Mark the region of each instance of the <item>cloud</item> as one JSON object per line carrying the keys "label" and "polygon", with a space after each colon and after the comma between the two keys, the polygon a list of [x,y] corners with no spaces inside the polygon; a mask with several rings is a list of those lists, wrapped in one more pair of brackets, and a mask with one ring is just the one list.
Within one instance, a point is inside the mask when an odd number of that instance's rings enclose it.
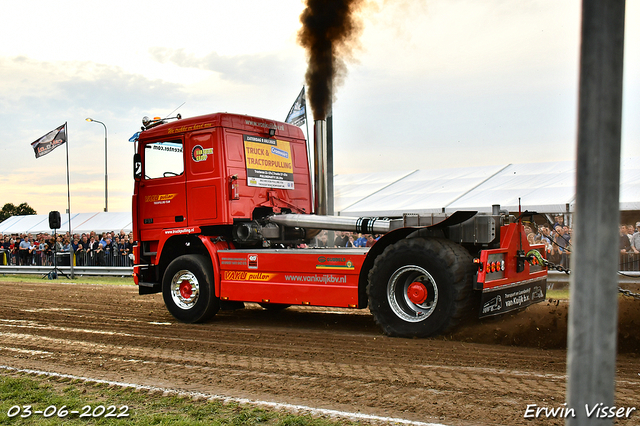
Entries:
{"label": "cloud", "polygon": [[[40,159],[35,159],[30,143],[59,125],[68,122],[69,128],[69,151],[72,203],[82,211],[101,211],[103,202],[100,189],[104,184],[104,147],[101,129],[85,122],[86,117],[91,116],[107,123],[109,139],[109,180],[115,182],[129,182],[131,144],[126,141],[139,127],[140,119],[149,111],[174,109],[185,98],[187,89],[184,85],[148,78],[143,75],[127,72],[120,67],[98,64],[86,61],[69,61],[59,62],[39,61],[22,56],[0,58],[0,125],[3,129],[3,144],[0,144],[0,155],[8,160],[8,166],[2,177],[2,202],[26,202],[38,210],[53,203],[58,206],[66,205],[66,175],[65,146]],[[127,192],[119,202],[121,209],[128,209],[131,185],[119,184],[109,191],[115,195]],[[87,188],[97,189],[91,197]]]}
{"label": "cloud", "polygon": [[223,79],[237,83],[253,85],[266,84],[274,85],[294,79],[299,81],[301,72],[304,68],[304,64],[296,63],[296,58],[287,57],[282,54],[265,53],[261,54],[247,54],[232,56],[226,56],[220,55],[216,52],[212,52],[204,56],[200,57],[188,52],[185,48],[175,49],[163,47],[153,47],[149,49],[149,53],[154,60],[162,64],[170,63],[183,68],[189,68],[212,71],[220,75]]}

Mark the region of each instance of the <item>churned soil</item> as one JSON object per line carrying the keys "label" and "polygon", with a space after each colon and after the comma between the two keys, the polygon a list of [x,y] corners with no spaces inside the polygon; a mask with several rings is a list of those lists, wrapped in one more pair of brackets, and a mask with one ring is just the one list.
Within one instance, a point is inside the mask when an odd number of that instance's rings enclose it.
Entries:
{"label": "churned soil", "polygon": [[[35,282],[31,283],[0,283],[0,365],[225,396],[293,404],[452,425],[516,425],[527,424],[564,425],[564,418],[530,420],[523,417],[528,404],[552,408],[561,407],[566,398],[566,364],[567,302],[551,300],[529,307],[526,311],[468,325],[450,335],[429,339],[390,338],[382,335],[368,311],[294,306],[282,311],[268,311],[249,303],[244,310],[221,311],[209,323],[192,325],[179,323],[166,311],[160,294],[140,296],[136,287]],[[619,350],[616,383],[616,406],[640,407],[640,301],[620,299]],[[640,413],[617,424],[637,424]]]}

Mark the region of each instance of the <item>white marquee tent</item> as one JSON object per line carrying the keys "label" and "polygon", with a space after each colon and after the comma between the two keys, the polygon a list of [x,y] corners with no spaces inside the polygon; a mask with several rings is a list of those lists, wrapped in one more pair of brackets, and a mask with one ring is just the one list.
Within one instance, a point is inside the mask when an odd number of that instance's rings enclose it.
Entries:
{"label": "white marquee tent", "polygon": [[[118,232],[122,230],[129,233],[132,229],[132,217],[130,212],[102,212],[98,213],[81,213],[71,214],[71,227],[73,233],[87,233],[93,231],[100,233],[110,231],[114,231]],[[49,226],[49,214],[44,215],[33,215],[13,216],[0,223],[0,234],[10,234],[29,233],[33,234],[42,233],[53,233],[53,231]],[[64,233],[69,230],[69,216],[65,213],[61,213],[61,227],[57,232]]]}
{"label": "white marquee tent", "polygon": [[[575,163],[571,161],[514,164],[447,169],[417,170],[404,172],[349,175],[336,175],[334,180],[335,194],[335,210],[341,216],[398,216],[404,213],[450,213],[460,210],[469,210],[490,212],[492,204],[498,204],[512,212],[518,211],[519,201],[523,210],[536,211],[540,213],[573,212],[575,207]],[[621,165],[620,206],[621,211],[640,211],[640,157],[622,159]]]}
{"label": "white marquee tent", "polygon": [[[575,163],[571,161],[497,165],[460,168],[336,175],[334,181],[336,214],[343,216],[399,216],[403,213],[451,213],[458,210],[490,211],[493,204],[498,204],[512,212],[518,211],[519,200],[523,209],[543,213],[573,212],[575,200]],[[130,232],[132,228],[131,212],[72,213],[71,223],[72,233],[118,231]],[[621,160],[620,211],[640,211],[640,156]],[[14,216],[0,223],[0,234],[53,232],[49,227],[47,215]],[[69,230],[68,215],[62,214],[61,233]]]}

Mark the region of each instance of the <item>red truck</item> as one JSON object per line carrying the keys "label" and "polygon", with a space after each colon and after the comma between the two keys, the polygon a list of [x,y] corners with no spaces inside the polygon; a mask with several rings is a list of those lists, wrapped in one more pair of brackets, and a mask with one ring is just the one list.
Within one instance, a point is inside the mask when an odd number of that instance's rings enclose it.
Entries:
{"label": "red truck", "polygon": [[[292,305],[324,306],[359,309],[368,308],[387,336],[422,337],[444,333],[468,317],[485,317],[520,309],[545,299],[547,271],[534,251],[544,254],[544,246],[529,246],[520,220],[494,206],[490,214],[462,210],[449,215],[408,215],[386,219],[327,216],[322,194],[327,192],[323,177],[323,122],[316,122],[315,178],[313,187],[306,141],[300,128],[277,121],[228,113],[219,113],[184,119],[143,119],[143,129],[132,138],[136,145],[134,158],[133,231],[136,242],[134,276],[140,294],[162,293],[167,309],[176,319],[187,323],[204,322],[224,307],[242,307],[244,302],[256,302],[266,309],[282,309]],[[383,235],[371,248],[298,248],[318,234],[319,230],[337,230]]]}

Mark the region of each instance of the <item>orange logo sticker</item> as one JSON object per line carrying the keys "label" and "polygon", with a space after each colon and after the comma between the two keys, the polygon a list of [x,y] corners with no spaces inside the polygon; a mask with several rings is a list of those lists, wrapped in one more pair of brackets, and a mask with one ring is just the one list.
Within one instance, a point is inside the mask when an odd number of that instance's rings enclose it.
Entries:
{"label": "orange logo sticker", "polygon": [[175,194],[165,194],[153,195],[145,196],[145,202],[171,201],[174,197],[178,195],[179,194],[173,193]]}

